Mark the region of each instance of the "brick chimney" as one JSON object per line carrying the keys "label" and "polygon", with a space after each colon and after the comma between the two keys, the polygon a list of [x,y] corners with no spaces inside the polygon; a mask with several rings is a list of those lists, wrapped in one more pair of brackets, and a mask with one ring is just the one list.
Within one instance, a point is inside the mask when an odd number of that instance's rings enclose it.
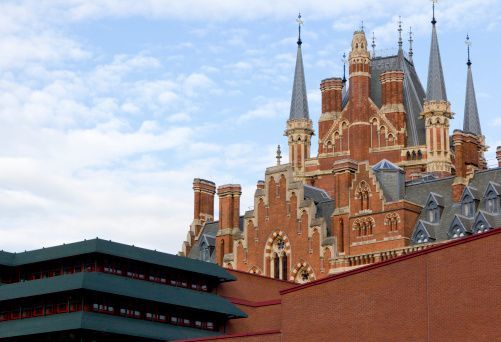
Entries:
{"label": "brick chimney", "polygon": [[239,229],[240,206],[241,186],[238,184],[228,184],[226,185],[219,186],[217,191],[219,199],[219,229],[216,238],[216,261],[219,265],[223,265],[224,255],[233,252],[233,229]]}
{"label": "brick chimney", "polygon": [[501,167],[501,146],[498,146],[496,150],[496,158],[498,162],[498,166]]}
{"label": "brick chimney", "polygon": [[198,178],[195,178],[193,182],[194,198],[194,220],[199,220],[203,222],[209,222],[214,220],[214,198],[216,190],[216,186],[214,182]]}
{"label": "brick chimney", "polygon": [[186,239],[183,244],[182,255],[188,255],[202,228],[205,223],[213,221],[214,217],[214,198],[216,190],[215,183],[207,180],[196,178],[193,180],[194,200],[194,215],[192,223]]}

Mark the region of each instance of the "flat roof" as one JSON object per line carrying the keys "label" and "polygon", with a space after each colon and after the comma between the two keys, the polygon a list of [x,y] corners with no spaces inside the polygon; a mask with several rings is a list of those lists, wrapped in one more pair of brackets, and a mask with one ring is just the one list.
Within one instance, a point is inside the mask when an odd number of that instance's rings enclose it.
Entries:
{"label": "flat roof", "polygon": [[85,312],[70,313],[1,322],[0,327],[0,338],[5,338],[64,331],[81,329],[139,337],[160,340],[169,340],[204,337],[220,335],[220,332],[211,331],[171,325],[167,324],[113,316],[104,314]]}
{"label": "flat roof", "polygon": [[51,247],[18,253],[0,252],[0,265],[9,266],[18,266],[40,262],[93,253],[99,253],[162,266],[216,278],[220,281],[232,281],[237,279],[223,268],[216,264],[156,251],[96,238],[97,239],[88,240]]}
{"label": "flat roof", "polygon": [[8,284],[0,286],[0,301],[4,301],[82,289],[134,298],[187,308],[194,310],[204,311],[223,315],[229,318],[242,318],[248,316],[227,300],[215,294],[140,280],[103,273],[91,272],[83,272],[30,281]]}

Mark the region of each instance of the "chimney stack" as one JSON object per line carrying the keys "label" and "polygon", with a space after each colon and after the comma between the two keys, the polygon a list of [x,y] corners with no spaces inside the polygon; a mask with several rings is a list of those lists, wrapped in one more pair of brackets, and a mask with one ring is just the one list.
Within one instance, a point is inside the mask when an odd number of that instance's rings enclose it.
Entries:
{"label": "chimney stack", "polygon": [[233,252],[233,229],[239,229],[241,186],[238,184],[228,184],[226,185],[219,186],[217,191],[219,199],[219,230],[216,237],[216,261],[219,265],[224,266],[224,255]]}
{"label": "chimney stack", "polygon": [[198,178],[195,178],[193,182],[194,198],[194,220],[199,220],[202,222],[209,222],[214,220],[214,198],[216,191],[216,187],[215,183],[210,181]]}

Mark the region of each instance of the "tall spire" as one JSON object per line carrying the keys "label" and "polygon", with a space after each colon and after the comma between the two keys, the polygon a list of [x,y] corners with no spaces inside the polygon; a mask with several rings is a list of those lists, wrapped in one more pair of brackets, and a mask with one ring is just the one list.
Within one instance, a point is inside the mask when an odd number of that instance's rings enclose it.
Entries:
{"label": "tall spire", "polygon": [[409,27],[409,50],[408,54],[410,62],[413,63],[413,44],[412,31],[412,27]]}
{"label": "tall spire", "polygon": [[289,119],[309,119],[309,114],[307,96],[302,56],[301,47],[302,43],[300,33],[301,35],[301,25],[303,25],[303,22],[301,18],[300,12],[296,20],[298,24],[299,30],[298,28],[299,34],[297,43],[298,45],[296,62],[294,79],[291,102],[290,115]]}
{"label": "tall spire", "polygon": [[447,101],[446,91],[442,66],[436,29],[435,8],[435,4],[437,0],[433,0],[433,18],[431,22],[432,24],[432,35],[430,51],[429,62],[428,76],[427,87],[426,100],[431,101],[441,101],[439,100]]}
{"label": "tall spire", "polygon": [[466,43],[468,56],[467,63],[467,81],[465,101],[464,118],[463,127],[463,131],[474,134],[480,136],[482,135],[477,105],[472,74],[471,67],[470,52],[471,42],[468,34],[465,43]]}

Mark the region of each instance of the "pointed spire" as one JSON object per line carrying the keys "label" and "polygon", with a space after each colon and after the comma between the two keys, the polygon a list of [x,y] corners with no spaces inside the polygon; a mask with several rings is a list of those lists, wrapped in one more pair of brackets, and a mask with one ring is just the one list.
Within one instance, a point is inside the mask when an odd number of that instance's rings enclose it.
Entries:
{"label": "pointed spire", "polygon": [[438,0],[432,0],[433,2],[432,36],[431,43],[429,61],[428,77],[427,86],[426,100],[431,101],[438,101],[440,100],[447,101],[444,77],[443,72],[436,29],[435,8],[435,4]]}
{"label": "pointed spire", "polygon": [[296,20],[298,24],[299,28],[298,45],[294,79],[291,102],[290,115],[289,119],[309,119],[309,114],[304,71],[301,48],[302,43],[300,34],[301,32],[301,25],[303,25],[303,21],[301,18],[300,12]]}
{"label": "pointed spire", "polygon": [[372,51],[372,58],[374,58],[376,54],[375,49],[376,46],[375,41],[375,35],[373,31],[372,40],[372,45],[371,43]]}
{"label": "pointed spire", "polygon": [[468,34],[465,42],[467,46],[468,55],[467,66],[467,81],[465,101],[464,119],[463,126],[463,131],[474,134],[480,136],[482,135],[478,111],[474,86],[471,68],[470,52],[471,42]]}
{"label": "pointed spire", "polygon": [[413,42],[412,31],[412,27],[409,27],[409,53],[408,51],[409,60],[412,64],[413,62]]}
{"label": "pointed spire", "polygon": [[403,42],[402,37],[402,23],[401,16],[399,16],[398,26],[399,38],[398,42],[399,50],[400,52],[402,49]]}

